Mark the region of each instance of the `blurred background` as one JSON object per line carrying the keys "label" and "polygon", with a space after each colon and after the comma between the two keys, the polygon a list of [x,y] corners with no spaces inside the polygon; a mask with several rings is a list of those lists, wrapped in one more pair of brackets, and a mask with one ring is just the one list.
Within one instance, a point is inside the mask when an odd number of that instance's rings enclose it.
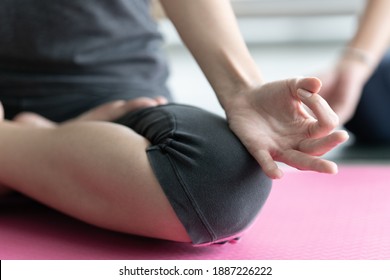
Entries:
{"label": "blurred background", "polygon": [[[303,75],[313,75],[331,66],[334,61],[340,53],[345,43],[353,34],[357,24],[359,15],[364,6],[365,0],[329,0],[325,1],[321,0],[231,0],[242,33],[248,45],[251,52],[267,81]],[[192,57],[182,44],[172,24],[163,16],[156,0],[155,10],[161,31],[165,39],[165,48],[170,60],[171,75],[169,85],[175,97],[177,102],[200,106],[221,115],[223,112],[211,88]]]}

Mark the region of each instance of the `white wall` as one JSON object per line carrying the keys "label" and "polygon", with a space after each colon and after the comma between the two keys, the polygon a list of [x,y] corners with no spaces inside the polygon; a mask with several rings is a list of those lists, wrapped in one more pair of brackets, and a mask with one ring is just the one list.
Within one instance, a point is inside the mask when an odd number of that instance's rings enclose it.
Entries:
{"label": "white wall", "polygon": [[[276,43],[318,41],[338,41],[348,39],[355,29],[356,23],[364,4],[364,0],[258,0],[232,0],[233,7],[238,18],[239,25],[244,37],[248,43]],[[160,21],[161,30],[165,37],[168,44],[180,44],[180,40],[173,26],[168,20],[165,19]]]}
{"label": "white wall", "polygon": [[361,11],[365,1],[363,0],[231,0],[233,6],[235,11],[238,16],[275,16],[286,15],[290,16],[297,15],[301,16],[314,15],[324,15],[347,14],[353,14]]}

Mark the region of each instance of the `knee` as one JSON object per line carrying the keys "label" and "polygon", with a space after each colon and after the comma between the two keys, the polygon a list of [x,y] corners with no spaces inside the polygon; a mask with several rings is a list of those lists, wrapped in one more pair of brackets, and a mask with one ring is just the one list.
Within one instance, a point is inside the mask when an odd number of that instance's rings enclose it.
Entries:
{"label": "knee", "polygon": [[264,204],[270,192],[271,186],[271,181],[262,171],[259,165],[229,128],[225,119],[200,109],[184,106],[180,106],[171,111],[175,114],[174,133],[165,133],[168,137],[161,141],[159,148],[168,157],[182,188],[188,198],[189,209],[179,209],[179,216],[183,215],[182,210],[186,213],[194,212],[190,215],[184,214],[183,222],[194,244],[212,243],[231,238],[241,233],[251,225]]}
{"label": "knee", "polygon": [[261,209],[265,203],[270,193],[272,181],[267,177],[255,160],[229,128],[225,120],[220,121],[219,117],[213,116],[209,116],[208,124],[213,128],[203,132],[206,134],[202,136],[204,140],[199,149],[201,157],[196,160],[197,164],[197,168],[192,170],[188,170],[192,175],[191,180],[196,190],[194,195],[199,207],[205,227],[207,227],[208,239],[201,235],[198,240],[192,240],[196,243],[214,243],[231,239],[243,233],[255,220]]}
{"label": "knee", "polygon": [[252,224],[265,202],[270,192],[271,186],[271,180],[262,172],[261,168],[229,128],[225,119],[198,108],[173,104],[147,110],[141,113],[143,121],[135,121],[133,127],[140,133],[149,139],[152,144],[148,150],[149,159],[156,176],[167,197],[194,244],[204,244],[213,243],[232,238],[240,234]]}
{"label": "knee", "polygon": [[202,214],[203,222],[207,228],[208,235],[198,236],[198,240],[193,240],[194,243],[200,244],[204,243],[208,244],[231,240],[236,237],[240,237],[253,223],[257,217],[265,203],[270,193],[272,182],[261,170],[259,166],[252,162],[252,159],[247,158],[246,162],[241,161],[240,163],[234,160],[225,159],[222,165],[225,168],[228,164],[231,168],[221,172],[220,166],[216,168],[216,172],[205,172],[203,176],[207,178],[211,178],[210,182],[203,185],[205,196],[198,195],[199,207]]}

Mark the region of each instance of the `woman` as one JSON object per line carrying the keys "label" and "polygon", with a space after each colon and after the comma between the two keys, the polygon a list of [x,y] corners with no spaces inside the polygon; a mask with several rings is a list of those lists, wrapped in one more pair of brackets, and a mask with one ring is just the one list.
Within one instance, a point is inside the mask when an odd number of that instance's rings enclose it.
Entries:
{"label": "woman", "polygon": [[[1,60],[2,85],[0,94],[8,121],[0,124],[0,183],[78,219],[105,228],[133,234],[197,244],[210,244],[233,240],[252,223],[268,196],[272,179],[281,178],[283,174],[275,161],[281,161],[296,168],[327,173],[337,173],[336,164],[318,157],[349,138],[345,131],[334,131],[338,124],[338,117],[318,94],[322,83],[317,78],[301,78],[265,83],[240,34],[229,1],[214,0],[185,1],[163,0],[163,7],[210,82],[226,114],[226,120],[198,108],[166,103],[170,98],[165,86],[167,71],[159,49],[161,39],[148,12],[147,1],[108,0],[104,1],[16,1],[0,0],[4,27]],[[311,109],[315,117],[305,111],[302,102]]]}

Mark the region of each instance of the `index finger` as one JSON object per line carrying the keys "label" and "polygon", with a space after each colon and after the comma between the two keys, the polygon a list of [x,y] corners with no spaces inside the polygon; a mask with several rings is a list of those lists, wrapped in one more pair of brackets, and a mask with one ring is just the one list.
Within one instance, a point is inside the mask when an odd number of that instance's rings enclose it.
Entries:
{"label": "index finger", "polygon": [[316,93],[312,93],[306,90],[299,88],[297,92],[300,99],[314,114],[317,120],[310,129],[310,136],[314,138],[321,137],[327,135],[337,127],[339,123],[339,119],[337,115],[326,101],[320,95]]}

